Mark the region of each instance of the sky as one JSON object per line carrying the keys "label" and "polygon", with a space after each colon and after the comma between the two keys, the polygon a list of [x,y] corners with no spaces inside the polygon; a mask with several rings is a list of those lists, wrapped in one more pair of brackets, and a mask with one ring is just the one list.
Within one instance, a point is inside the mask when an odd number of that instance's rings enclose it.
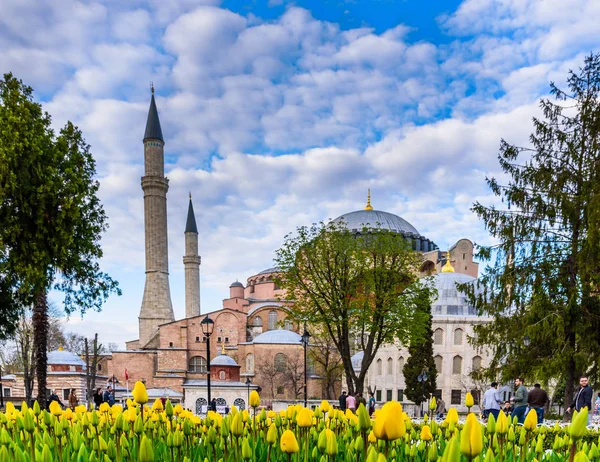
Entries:
{"label": "sky", "polygon": [[65,319],[66,328],[89,336],[98,331],[101,341],[122,344],[137,337],[137,322],[144,286],[143,196],[139,181],[143,173],[143,135],[153,81],[165,142],[166,174],[169,179],[168,208],[170,284],[176,319],[184,316],[183,234],[189,193],[193,194],[201,254],[201,312],[219,310],[233,280],[242,281],[272,264],[275,251],[296,228],[363,208],[370,187],[373,207],[400,215],[444,249],[464,236],[481,245],[492,242],[480,220],[469,210],[474,202],[495,203],[484,178],[500,175],[497,157],[501,138],[524,147],[532,130],[532,117],[539,116],[539,99],[547,96],[551,80],[563,87],[569,70],[580,67],[586,54],[600,49],[597,21],[600,5],[597,0],[332,0],[224,0],[104,0],[100,2],[65,0],[2,0],[0,10],[0,73],[11,72],[35,89],[35,96],[52,116],[56,129],[70,120],[81,128],[96,160],[101,197],[111,226],[102,241],[102,268],[119,281],[123,296],[111,298],[100,312]]}

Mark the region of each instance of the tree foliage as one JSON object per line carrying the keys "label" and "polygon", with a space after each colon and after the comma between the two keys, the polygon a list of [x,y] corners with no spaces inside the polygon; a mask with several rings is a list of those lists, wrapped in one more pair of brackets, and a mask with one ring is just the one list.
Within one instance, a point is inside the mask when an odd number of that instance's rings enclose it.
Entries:
{"label": "tree foliage", "polygon": [[[64,293],[64,308],[67,313],[99,308],[111,292],[119,292],[117,283],[99,269],[99,260],[102,256],[100,238],[107,227],[106,216],[97,196],[99,185],[95,178],[95,162],[81,132],[69,121],[57,136],[51,128],[51,118],[33,98],[33,90],[11,75],[6,73],[0,85],[0,288],[9,291],[13,300],[17,300],[22,305],[32,305],[38,386],[38,399],[45,405],[46,389],[46,352],[48,325],[47,292],[53,288]],[[17,318],[9,311],[7,321],[14,325]]]}
{"label": "tree foliage", "polygon": [[501,199],[502,205],[498,207],[475,203],[473,209],[499,244],[479,249],[479,256],[493,261],[481,278],[478,288],[464,287],[482,314],[490,315],[494,322],[475,326],[475,344],[490,346],[494,354],[486,375],[508,379],[520,374],[539,381],[562,377],[565,381],[564,401],[570,401],[578,375],[584,372],[591,373],[597,383],[600,346],[600,273],[598,263],[600,256],[600,55],[591,55],[585,59],[584,67],[569,74],[566,92],[551,83],[551,93],[556,99],[555,103],[545,98],[540,104],[544,117],[532,119],[534,131],[530,137],[530,147],[520,147],[502,140],[499,155],[500,165],[507,180],[492,178],[487,180],[492,192]]}
{"label": "tree foliage", "polygon": [[[343,365],[349,393],[362,392],[366,373],[381,344],[397,341],[402,343],[408,340],[410,332],[418,332],[421,325],[414,316],[417,306],[430,305],[431,290],[418,281],[418,272],[422,256],[413,250],[402,235],[379,229],[364,229],[359,233],[353,233],[346,229],[343,223],[322,224],[305,227],[299,227],[295,235],[287,235],[284,244],[277,252],[275,261],[281,271],[277,283],[285,290],[286,298],[295,300],[291,310],[296,319],[306,322],[327,335],[338,351]],[[359,372],[353,369],[351,358],[355,350],[364,351],[364,357]]]}

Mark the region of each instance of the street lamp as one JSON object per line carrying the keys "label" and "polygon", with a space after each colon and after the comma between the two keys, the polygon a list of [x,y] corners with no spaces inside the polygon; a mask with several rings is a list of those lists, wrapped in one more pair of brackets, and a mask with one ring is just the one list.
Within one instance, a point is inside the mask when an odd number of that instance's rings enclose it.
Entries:
{"label": "street lamp", "polygon": [[246,384],[247,388],[247,405],[248,411],[250,408],[250,403],[249,399],[250,393],[250,386],[252,383],[252,382],[249,376],[247,376],[245,384]]}
{"label": "street lamp", "polygon": [[[426,370],[423,370],[419,375],[417,379],[420,384],[421,382],[422,394],[422,398],[426,397],[425,396],[425,385],[428,378]],[[421,415],[423,418],[423,401],[421,401]]]}
{"label": "street lamp", "polygon": [[4,394],[3,390],[2,373],[2,368],[0,364],[0,407],[4,408],[4,403],[3,394]]}
{"label": "street lamp", "polygon": [[212,335],[214,328],[214,322],[207,314],[201,322],[202,331],[206,339],[207,349],[207,385],[208,405],[207,409],[211,409],[211,382],[210,359],[210,336]]}
{"label": "street lamp", "polygon": [[306,321],[304,324],[304,332],[302,336],[302,341],[304,352],[304,407],[307,407],[308,396],[307,395],[307,381],[308,377],[307,370],[307,348],[309,343],[310,335],[306,327]]}

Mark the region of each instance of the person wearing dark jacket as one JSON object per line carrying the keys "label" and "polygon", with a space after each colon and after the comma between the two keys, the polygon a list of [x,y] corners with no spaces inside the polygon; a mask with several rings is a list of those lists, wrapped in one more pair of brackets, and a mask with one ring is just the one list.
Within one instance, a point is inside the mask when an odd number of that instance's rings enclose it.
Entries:
{"label": "person wearing dark jacket", "polygon": [[589,385],[587,376],[582,376],[580,379],[580,387],[577,392],[574,400],[571,404],[567,409],[567,413],[571,413],[573,409],[577,410],[578,412],[586,406],[588,410],[588,425],[591,421],[592,409],[592,400],[593,390]]}
{"label": "person wearing dark jacket", "polygon": [[339,398],[339,400],[340,410],[345,412],[346,408],[346,397],[347,399],[346,391],[343,391]]}
{"label": "person wearing dark jacket", "polygon": [[96,409],[99,409],[100,406],[103,402],[102,390],[101,388],[97,388],[96,392],[93,395],[93,399]]}
{"label": "person wearing dark jacket", "polygon": [[49,398],[48,404],[53,403],[51,402],[56,401],[61,407],[61,408],[65,406],[63,404],[56,393],[55,389],[54,391],[53,389]]}
{"label": "person wearing dark jacket", "polygon": [[530,408],[535,409],[538,419],[538,425],[541,425],[543,422],[545,409],[547,404],[549,403],[549,398],[547,392],[541,388],[540,384],[536,383],[533,388],[528,394],[528,404]]}

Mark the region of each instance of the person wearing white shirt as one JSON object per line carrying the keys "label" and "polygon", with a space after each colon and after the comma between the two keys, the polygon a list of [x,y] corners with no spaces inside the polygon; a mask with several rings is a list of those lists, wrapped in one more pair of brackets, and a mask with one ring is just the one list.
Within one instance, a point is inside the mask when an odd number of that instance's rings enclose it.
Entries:
{"label": "person wearing white shirt", "polygon": [[483,398],[483,410],[484,418],[487,419],[491,413],[497,420],[499,413],[500,409],[500,405],[502,402],[498,394],[498,389],[497,391],[498,383],[493,381],[491,384],[491,388],[486,391]]}

